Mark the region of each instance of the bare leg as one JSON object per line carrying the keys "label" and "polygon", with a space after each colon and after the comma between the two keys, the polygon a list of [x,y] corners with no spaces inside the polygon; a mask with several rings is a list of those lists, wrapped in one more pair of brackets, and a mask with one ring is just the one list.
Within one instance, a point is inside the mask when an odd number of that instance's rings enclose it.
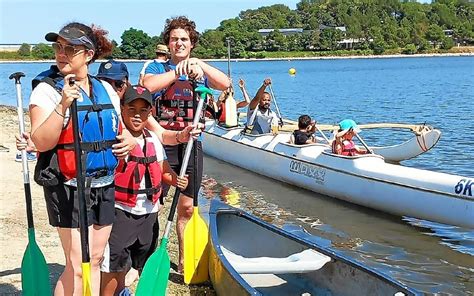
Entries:
{"label": "bare leg", "polygon": [[125,277],[125,286],[128,287],[130,286],[138,279],[139,273],[137,270],[132,267],[127,273]]}
{"label": "bare leg", "polygon": [[179,200],[177,208],[178,215],[176,227],[178,239],[179,251],[178,268],[178,272],[182,272],[184,263],[184,247],[183,243],[184,239],[184,229],[187,223],[191,217],[193,212],[193,199],[187,195],[181,194]]}
{"label": "bare leg", "polygon": [[79,229],[63,228],[57,228],[57,229],[64,253],[66,262],[65,269],[59,278],[54,291],[54,296],[73,295],[82,295],[82,280],[81,257],[81,251],[80,234]]}
{"label": "bare leg", "polygon": [[107,294],[100,294],[101,276],[100,269],[100,265],[103,259],[104,251],[109,238],[112,227],[112,225],[101,226],[97,225],[89,226],[89,234],[91,265],[91,275],[92,295],[109,295]]}
{"label": "bare leg", "polygon": [[101,280],[101,295],[116,295],[122,291],[125,287],[125,276],[126,272],[112,273],[107,273],[103,272],[102,275]]}

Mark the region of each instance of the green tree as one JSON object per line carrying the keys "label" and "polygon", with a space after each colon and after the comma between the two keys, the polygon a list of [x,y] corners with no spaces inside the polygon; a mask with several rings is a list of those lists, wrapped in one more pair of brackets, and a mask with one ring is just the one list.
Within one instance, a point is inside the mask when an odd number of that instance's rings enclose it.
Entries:
{"label": "green tree", "polygon": [[435,24],[431,24],[428,28],[428,30],[426,34],[426,38],[433,43],[433,45],[436,49],[437,44],[441,42],[445,37],[445,35],[442,28],[439,26]]}
{"label": "green tree", "polygon": [[18,54],[23,57],[30,56],[31,52],[31,46],[29,44],[25,43],[23,43],[20,47],[18,51]]}
{"label": "green tree", "polygon": [[147,34],[141,30],[133,29],[135,28],[131,28],[123,32],[121,37],[122,41],[120,49],[124,58],[131,59],[148,59],[150,54],[149,50],[149,46],[152,45],[152,38]]}
{"label": "green tree", "polygon": [[40,43],[38,44],[32,48],[31,52],[32,56],[38,59],[54,59],[55,56],[54,51],[50,45],[42,43]]}
{"label": "green tree", "polygon": [[444,37],[441,42],[441,48],[445,50],[449,50],[450,49],[455,45],[453,39],[450,37]]}
{"label": "green tree", "polygon": [[286,40],[285,36],[280,32],[278,30],[274,30],[267,36],[266,41],[266,50],[271,51],[286,51],[287,47]]}
{"label": "green tree", "polygon": [[338,29],[332,28],[328,28],[326,29],[325,29],[320,32],[319,47],[320,50],[336,50],[338,47],[338,43],[342,38],[342,34],[340,30]]}

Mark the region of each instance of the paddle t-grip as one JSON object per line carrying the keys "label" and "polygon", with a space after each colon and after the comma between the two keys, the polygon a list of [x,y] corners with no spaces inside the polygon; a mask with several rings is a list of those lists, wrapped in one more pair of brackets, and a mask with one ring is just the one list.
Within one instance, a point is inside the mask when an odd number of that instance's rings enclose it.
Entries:
{"label": "paddle t-grip", "polygon": [[75,82],[75,77],[71,77],[69,80],[69,86],[74,86],[76,81]]}
{"label": "paddle t-grip", "polygon": [[23,77],[25,77],[25,74],[22,72],[14,72],[16,73],[12,73],[9,77],[9,79],[15,79],[15,83],[17,84],[21,84],[20,79]]}

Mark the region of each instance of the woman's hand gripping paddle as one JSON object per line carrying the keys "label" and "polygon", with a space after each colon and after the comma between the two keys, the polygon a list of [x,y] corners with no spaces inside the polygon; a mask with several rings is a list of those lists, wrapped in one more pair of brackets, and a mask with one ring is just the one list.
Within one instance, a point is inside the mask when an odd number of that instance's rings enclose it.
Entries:
{"label": "woman's hand gripping paddle", "polygon": [[[79,133],[79,127],[77,109],[77,100],[74,100],[70,109],[73,128],[74,143],[75,161],[77,171],[76,173],[78,202],[79,206],[79,219],[80,233],[82,257],[82,270],[83,292],[83,296],[88,296],[92,295],[91,282],[89,244],[89,238],[87,210],[85,191],[85,185],[84,172],[81,159],[82,154],[81,145],[81,139]],[[71,86],[75,84],[75,79],[70,77],[69,82]]]}
{"label": "woman's hand gripping paddle", "polygon": [[[208,262],[209,258],[208,249],[208,229],[206,224],[199,214],[198,199],[198,193],[200,184],[194,184],[195,191],[193,201],[193,213],[190,219],[187,223],[184,230],[184,282],[187,284],[195,284],[205,282],[208,278]],[[200,92],[201,94],[201,99],[204,100],[211,91],[204,87],[196,88],[195,93]],[[194,169],[197,170],[197,146],[194,144]],[[197,182],[197,177],[193,179]],[[194,114],[201,114],[198,112]]]}
{"label": "woman's hand gripping paddle", "polygon": [[[170,271],[170,262],[169,255],[167,251],[167,247],[169,235],[174,217],[180,194],[180,190],[176,188],[164,233],[159,247],[148,259],[140,277],[135,295],[138,296],[165,295]],[[194,125],[197,126],[207,94],[211,93],[210,89],[203,87],[198,87],[195,91],[201,93],[201,98],[198,105],[193,122]],[[193,147],[193,138],[190,137],[187,144],[180,172],[181,178],[185,175],[190,156],[191,151]]]}
{"label": "woman's hand gripping paddle", "polygon": [[[51,291],[48,267],[43,254],[40,249],[35,240],[35,234],[32,208],[31,191],[29,177],[29,172],[25,149],[21,151],[25,194],[28,229],[28,244],[23,256],[21,268],[22,291],[23,295],[33,295],[37,296],[46,295],[51,295]],[[20,136],[25,132],[20,78],[26,76],[21,72],[17,72],[10,75],[8,79],[15,79],[17,98],[17,109],[19,122]]]}

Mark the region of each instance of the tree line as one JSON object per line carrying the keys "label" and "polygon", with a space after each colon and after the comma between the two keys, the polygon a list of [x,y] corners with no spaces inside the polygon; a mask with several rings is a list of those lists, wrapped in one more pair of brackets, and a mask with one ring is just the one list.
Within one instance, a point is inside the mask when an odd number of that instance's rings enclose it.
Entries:
{"label": "tree line", "polygon": [[[201,35],[199,43],[194,50],[194,55],[201,58],[224,58],[227,54],[227,39],[232,47],[232,58],[260,58],[278,56],[295,56],[337,54],[368,54],[401,53],[409,54],[447,50],[456,45],[472,45],[474,41],[473,25],[474,15],[474,3],[464,0],[436,0],[429,4],[422,4],[415,1],[381,0],[300,0],[295,10],[280,4],[241,11],[237,17],[223,20],[216,29],[207,30]],[[123,59],[153,59],[155,44],[162,43],[162,36],[151,36],[139,29],[131,28],[123,32],[120,45],[114,41],[115,47],[111,57]],[[24,56],[32,56],[38,58],[53,58],[54,54],[50,46],[38,43],[31,51],[29,45],[24,44],[17,54]],[[277,30],[290,28],[301,29],[297,33],[289,35]],[[266,36],[259,33],[259,29],[271,29]]]}

